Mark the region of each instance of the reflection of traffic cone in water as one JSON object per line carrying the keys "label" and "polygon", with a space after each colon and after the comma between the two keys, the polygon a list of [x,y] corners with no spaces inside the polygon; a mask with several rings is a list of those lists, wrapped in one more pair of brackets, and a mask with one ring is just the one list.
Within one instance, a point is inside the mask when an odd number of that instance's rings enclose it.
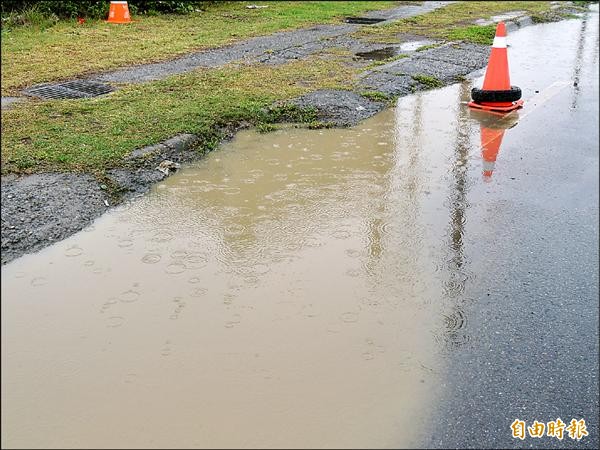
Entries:
{"label": "reflection of traffic cone in water", "polygon": [[468,103],[469,107],[492,111],[508,112],[523,106],[523,100],[520,100],[521,96],[521,89],[515,86],[511,86],[510,81],[506,40],[506,27],[504,22],[499,22],[496,29],[496,34],[494,39],[482,89],[473,88],[471,94],[473,101]]}
{"label": "reflection of traffic cone in water", "polygon": [[109,14],[107,22],[112,23],[119,24],[130,23],[131,21],[130,15],[128,7],[127,1],[111,1],[110,4]]}
{"label": "reflection of traffic cone in water", "polygon": [[503,129],[496,129],[488,128],[481,124],[481,141],[483,164],[483,174],[484,180],[489,181],[491,179],[497,157],[505,130]]}

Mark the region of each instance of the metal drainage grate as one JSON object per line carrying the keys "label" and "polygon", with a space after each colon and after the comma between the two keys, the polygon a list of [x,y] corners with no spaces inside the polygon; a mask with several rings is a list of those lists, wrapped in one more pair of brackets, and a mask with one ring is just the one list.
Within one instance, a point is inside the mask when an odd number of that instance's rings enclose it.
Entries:
{"label": "metal drainage grate", "polygon": [[362,24],[369,25],[379,23],[384,21],[387,19],[379,18],[378,18],[356,17],[347,17],[345,20],[346,23],[355,24]]}
{"label": "metal drainage grate", "polygon": [[53,84],[42,84],[33,86],[23,91],[27,95],[38,97],[44,99],[65,99],[88,98],[106,94],[115,90],[110,86],[99,82],[79,80],[74,80],[61,83]]}

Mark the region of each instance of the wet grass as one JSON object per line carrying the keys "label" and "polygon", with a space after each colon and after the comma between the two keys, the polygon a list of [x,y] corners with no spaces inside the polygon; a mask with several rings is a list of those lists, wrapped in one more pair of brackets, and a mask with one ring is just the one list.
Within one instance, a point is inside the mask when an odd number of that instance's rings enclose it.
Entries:
{"label": "wet grass", "polygon": [[289,107],[270,108],[275,102],[298,96],[317,88],[343,89],[352,84],[355,69],[339,61],[325,61],[316,57],[279,66],[252,65],[248,66],[234,65],[217,69],[206,69],[147,84],[126,86],[106,96],[75,100],[32,101],[2,112],[1,155],[2,173],[29,173],[47,170],[100,172],[116,165],[134,149],[159,142],[181,132],[198,134],[202,139],[200,147],[205,150],[217,145],[221,137],[219,129],[245,122],[269,128],[268,124],[285,121],[311,123],[317,120],[315,111]]}
{"label": "wet grass", "polygon": [[494,26],[478,26],[474,24],[476,19],[487,19],[499,14],[514,11],[523,11],[527,14],[540,14],[550,10],[551,3],[547,1],[470,1],[454,3],[429,13],[377,27],[364,28],[358,31],[356,35],[371,41],[381,43],[393,43],[398,41],[398,35],[405,33],[446,40],[459,40],[484,44],[491,44],[494,36]]}
{"label": "wet grass", "polygon": [[47,82],[129,65],[168,59],[191,51],[220,46],[255,36],[268,34],[277,31],[302,27],[317,23],[339,22],[345,16],[356,15],[368,10],[383,9],[395,6],[399,2],[383,1],[330,2],[319,1],[315,2],[268,2],[267,8],[247,10],[246,5],[253,2],[226,2],[220,3],[206,11],[183,15],[133,16],[134,23],[123,25],[108,24],[102,20],[88,20],[81,26],[76,20],[44,21],[34,17],[23,26],[13,27],[3,25],[1,44],[1,75],[2,95],[14,94],[18,88],[42,82]]}
{"label": "wet grass", "polygon": [[579,10],[579,8],[571,6],[568,10],[561,10],[561,9],[550,11],[546,11],[531,15],[531,18],[534,23],[540,23],[557,22],[564,19],[577,18],[578,16],[567,11],[575,9]]}
{"label": "wet grass", "polygon": [[435,43],[437,44],[431,44],[422,46],[416,49],[415,52],[420,52],[438,47],[441,45],[439,44]]}
{"label": "wet grass", "polygon": [[331,122],[327,122],[319,121],[316,120],[309,123],[308,123],[306,127],[313,130],[318,129],[327,129],[332,128],[336,125],[335,124]]}
{"label": "wet grass", "polygon": [[472,26],[455,28],[449,33],[446,38],[452,41],[465,41],[474,43],[491,45],[495,35],[496,25],[491,24],[489,25]]}
{"label": "wet grass", "polygon": [[377,102],[386,102],[390,99],[389,98],[385,93],[378,91],[365,91],[360,93],[360,95],[370,100]]}
{"label": "wet grass", "polygon": [[417,74],[412,76],[412,78],[420,83],[428,89],[432,89],[444,86],[443,82],[435,77],[423,74]]}
{"label": "wet grass", "polygon": [[256,129],[259,133],[267,133],[272,132],[277,130],[278,128],[277,126],[271,123],[269,123],[261,122],[257,124]]}

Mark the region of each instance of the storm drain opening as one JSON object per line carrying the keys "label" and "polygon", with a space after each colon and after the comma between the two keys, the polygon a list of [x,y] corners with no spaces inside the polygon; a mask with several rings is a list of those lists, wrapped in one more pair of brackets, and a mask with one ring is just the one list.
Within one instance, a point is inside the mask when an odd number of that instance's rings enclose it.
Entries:
{"label": "storm drain opening", "polygon": [[66,99],[89,98],[113,92],[114,88],[103,83],[91,81],[79,80],[66,81],[68,82],[52,84],[46,84],[36,85],[23,91],[24,94],[44,99]]}
{"label": "storm drain opening", "polygon": [[387,19],[378,18],[356,17],[347,17],[345,20],[346,23],[355,24],[371,25],[385,21]]}

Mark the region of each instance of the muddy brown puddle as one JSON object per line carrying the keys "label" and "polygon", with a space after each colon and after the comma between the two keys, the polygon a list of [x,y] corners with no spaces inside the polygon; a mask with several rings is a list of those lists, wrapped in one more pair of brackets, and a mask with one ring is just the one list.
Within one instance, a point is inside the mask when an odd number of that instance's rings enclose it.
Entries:
{"label": "muddy brown puddle", "polygon": [[9,445],[87,447],[137,446],[142,447],[324,447],[410,445],[421,429],[439,372],[439,331],[445,323],[440,311],[439,235],[448,213],[439,203],[443,185],[433,171],[446,171],[444,164],[432,165],[431,157],[418,152],[424,140],[442,138],[444,131],[420,134],[412,105],[391,109],[352,129],[316,131],[289,129],[263,135],[247,130],[200,162],[158,184],[152,192],[105,215],[84,231],[36,254],[24,257],[2,268],[3,395],[5,442]]}

